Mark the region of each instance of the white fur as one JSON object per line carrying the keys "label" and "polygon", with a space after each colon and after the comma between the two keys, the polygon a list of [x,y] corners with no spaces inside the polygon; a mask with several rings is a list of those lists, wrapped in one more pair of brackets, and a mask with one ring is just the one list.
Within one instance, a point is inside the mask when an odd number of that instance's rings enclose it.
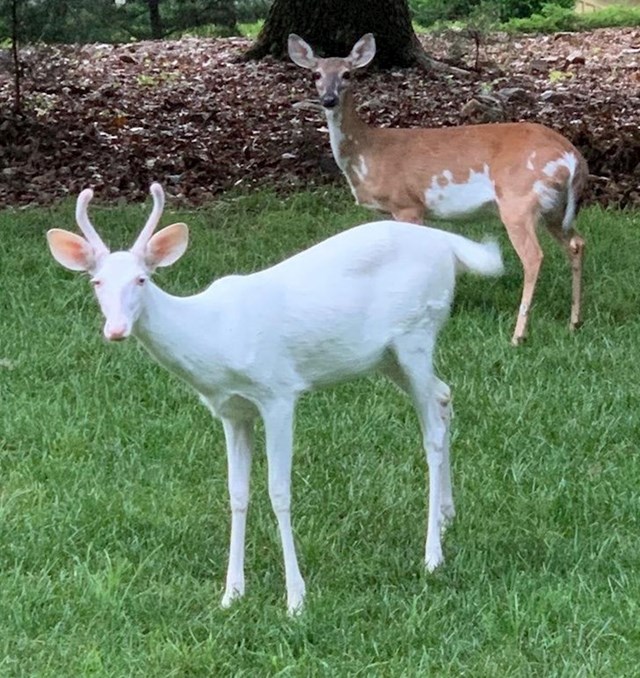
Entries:
{"label": "white fur", "polygon": [[[326,116],[332,152],[337,164],[347,179],[348,184],[356,203],[374,209],[380,209],[379,203],[374,200],[364,203],[359,199],[357,191],[351,180],[350,174],[346,171],[350,164],[350,158],[341,153],[341,147],[345,137],[341,127],[341,112],[339,108],[326,109]],[[368,168],[364,156],[360,155],[358,158],[358,162],[353,168],[356,175],[360,181],[364,180],[368,174]]]}
{"label": "white fur", "polygon": [[534,181],[533,189],[537,196],[538,196],[539,204],[543,213],[550,211],[557,205],[559,193],[553,187],[549,186],[542,180]]}
{"label": "white fur", "polygon": [[[502,272],[501,254],[495,244],[479,244],[450,233],[386,220],[359,226],[334,236],[266,270],[244,276],[234,275],[217,280],[201,293],[182,298],[169,295],[146,278],[151,272],[148,261],[161,266],[175,259],[175,252],[165,250],[160,261],[153,260],[151,243],[169,229],[184,228],[184,238],[178,242],[179,230],[174,231],[176,252],[186,245],[186,226],[169,226],[152,238],[146,251],[106,253],[100,257],[91,271],[105,322],[105,336],[120,339],[132,333],[157,361],[192,387],[223,425],[227,448],[232,521],[229,559],[223,605],[244,594],[244,544],[254,423],[258,415],[264,420],[269,474],[269,495],[279,526],[284,558],[288,609],[292,614],[301,608],[306,588],[298,566],[290,518],[290,494],[294,408],[302,393],[378,370],[390,378],[411,396],[420,420],[430,476],[429,514],[425,558],[426,567],[431,571],[442,562],[441,529],[454,513],[448,453],[449,388],[435,376],[431,360],[437,335],[449,312],[457,269],[467,269],[486,276]],[[64,266],[69,263],[57,241],[73,235],[58,230],[49,234],[52,253]]]}
{"label": "white fur", "polygon": [[360,181],[364,181],[368,175],[368,167],[364,156],[360,155],[357,159],[358,160],[357,164],[353,168],[356,175]]}
{"label": "white fur", "polygon": [[[573,180],[577,166],[578,160],[573,152],[565,152],[558,160],[548,162],[542,170],[548,177],[553,177],[559,166],[568,168],[570,178],[566,185],[566,203],[562,226],[565,231],[568,231],[575,217],[576,209],[576,199],[573,187]],[[549,209],[553,208],[557,201],[557,193],[556,191],[555,199]],[[541,199],[541,205],[545,210],[545,205]],[[548,200],[551,202],[551,195]]]}
{"label": "white fur", "polygon": [[341,128],[341,112],[338,108],[326,110],[327,128],[328,126],[331,147],[334,158],[341,171],[346,172],[349,160],[349,157],[344,157],[341,153],[341,147],[344,139],[344,135]]}
{"label": "white fur", "polygon": [[482,172],[469,171],[469,179],[465,182],[455,183],[451,172],[446,170],[440,175],[433,177],[431,185],[425,192],[425,200],[428,210],[436,217],[444,218],[451,217],[458,217],[474,213],[483,207],[496,202],[495,185],[490,176],[489,167],[485,164]]}
{"label": "white fur", "polygon": [[565,167],[569,170],[570,176],[574,175],[577,164],[577,159],[573,153],[566,151],[561,157],[556,160],[548,162],[543,169],[544,174],[550,177],[554,176],[555,173],[559,167]]}
{"label": "white fur", "polygon": [[572,188],[572,181],[577,165],[577,158],[572,152],[565,152],[561,157],[556,160],[547,162],[542,171],[548,177],[553,178],[559,167],[565,167],[569,172],[569,181],[566,182],[566,189],[563,189],[562,193],[553,186],[548,185],[544,180],[539,180],[535,182],[533,187],[535,192],[538,196],[541,209],[543,213],[551,211],[558,205],[561,195],[566,191],[566,205],[565,214],[563,220],[563,229],[568,229],[574,218],[575,214],[575,199],[574,192]]}

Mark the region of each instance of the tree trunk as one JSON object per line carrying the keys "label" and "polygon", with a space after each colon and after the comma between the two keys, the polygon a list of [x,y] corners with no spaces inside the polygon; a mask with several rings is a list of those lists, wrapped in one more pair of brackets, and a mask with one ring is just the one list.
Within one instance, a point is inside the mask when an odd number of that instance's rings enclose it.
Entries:
{"label": "tree trunk", "polygon": [[151,30],[151,35],[152,39],[162,39],[163,35],[162,24],[159,7],[159,0],[146,0],[149,8],[149,15]]}
{"label": "tree trunk", "polygon": [[289,33],[296,33],[312,46],[322,56],[346,56],[359,38],[368,31],[375,35],[377,49],[375,64],[382,68],[403,67],[426,63],[427,58],[412,28],[407,0],[274,0],[266,21],[255,43],[245,55],[250,59],[259,59],[269,54],[278,59],[287,59],[287,40]]}
{"label": "tree trunk", "polygon": [[11,5],[11,50],[14,75],[14,113],[17,114],[21,113],[22,107],[21,83],[22,71],[22,65],[20,59],[18,43],[19,24],[18,9],[18,0],[12,0]]}
{"label": "tree trunk", "polygon": [[222,0],[215,3],[216,11],[216,16],[215,23],[216,23],[229,31],[229,35],[239,35],[240,33],[237,23],[237,12],[235,2],[228,0]]}

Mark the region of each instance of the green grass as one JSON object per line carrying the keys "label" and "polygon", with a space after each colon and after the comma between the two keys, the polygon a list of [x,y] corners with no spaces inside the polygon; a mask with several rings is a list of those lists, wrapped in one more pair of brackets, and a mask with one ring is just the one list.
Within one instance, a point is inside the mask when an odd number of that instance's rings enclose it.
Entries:
{"label": "green grass", "polygon": [[240,23],[239,26],[241,33],[244,37],[255,39],[261,31],[264,24],[264,19],[261,19],[251,23]]}
{"label": "green grass", "polygon": [[[4,677],[337,676],[615,677],[636,675],[640,660],[640,501],[638,352],[640,348],[638,241],[640,214],[589,209],[580,214],[580,229],[587,238],[585,326],[569,334],[569,271],[560,251],[545,237],[546,258],[536,298],[529,343],[517,350],[508,345],[522,281],[519,265],[500,227],[490,227],[503,243],[508,271],[496,281],[461,278],[453,315],[439,341],[439,375],[452,386],[456,413],[452,438],[457,519],[444,541],[446,562],[433,576],[422,569],[426,519],[426,470],[415,417],[405,398],[381,379],[366,380],[308,396],[299,405],[295,448],[293,517],[301,564],[309,590],[306,610],[298,620],[286,617],[280,546],[266,491],[264,454],[256,454],[247,546],[247,597],[227,612],[218,608],[226,565],[229,519],[222,431],[193,394],[150,361],[134,341],[108,346],[101,337],[102,321],[86,278],[65,271],[50,259],[43,236],[48,226],[72,227],[73,206],[0,212],[0,675]],[[191,226],[192,246],[180,262],[156,276],[165,289],[184,294],[201,289],[215,276],[263,267],[353,223],[372,219],[371,213],[357,209],[343,190],[278,199],[269,194],[222,199],[208,209],[165,214],[163,223],[184,219]],[[146,207],[97,208],[91,212],[106,241],[117,247],[130,244],[146,215]],[[480,236],[478,226],[464,231]]]}

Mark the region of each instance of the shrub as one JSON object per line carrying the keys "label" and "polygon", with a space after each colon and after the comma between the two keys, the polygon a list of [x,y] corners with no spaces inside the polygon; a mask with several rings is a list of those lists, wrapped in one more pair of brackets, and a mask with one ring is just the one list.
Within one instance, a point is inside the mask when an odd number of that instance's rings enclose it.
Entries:
{"label": "shrub", "polygon": [[572,10],[551,4],[545,4],[541,9],[541,11],[525,18],[513,18],[505,22],[505,28],[510,31],[519,32],[538,32],[549,33],[561,31],[569,31],[576,30],[580,16]]}
{"label": "shrub", "polygon": [[[414,19],[423,26],[430,26],[438,22],[457,20],[466,20],[473,14],[487,14],[491,16],[497,16],[503,22],[513,18],[524,18],[541,11],[547,0],[413,0],[408,0]],[[574,5],[574,0],[555,0],[554,5],[571,10]]]}
{"label": "shrub", "polygon": [[236,12],[238,17],[238,21],[244,23],[254,23],[267,17],[272,0],[236,0]]}
{"label": "shrub", "polygon": [[580,15],[579,27],[589,29],[607,27],[640,26],[640,7],[618,6],[612,6],[592,13]]}
{"label": "shrub", "polygon": [[588,30],[607,27],[640,26],[640,8],[620,6],[614,6],[594,12],[585,14],[578,14],[568,9],[551,4],[547,4],[542,7],[541,11],[527,18],[515,18],[508,21],[504,24],[505,29],[514,32],[530,32],[551,33],[561,31],[571,31]]}

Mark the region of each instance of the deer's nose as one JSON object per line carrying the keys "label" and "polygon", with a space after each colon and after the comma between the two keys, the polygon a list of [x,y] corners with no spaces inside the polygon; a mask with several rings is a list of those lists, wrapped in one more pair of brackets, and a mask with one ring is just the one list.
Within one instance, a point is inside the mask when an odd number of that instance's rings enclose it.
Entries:
{"label": "deer's nose", "polygon": [[105,325],[104,331],[104,335],[107,340],[112,341],[121,341],[129,336],[129,329],[125,323],[120,323],[118,324],[109,324]]}
{"label": "deer's nose", "polygon": [[322,106],[326,108],[333,108],[337,106],[339,100],[337,95],[330,94],[332,95],[326,95],[322,97],[320,101]]}

